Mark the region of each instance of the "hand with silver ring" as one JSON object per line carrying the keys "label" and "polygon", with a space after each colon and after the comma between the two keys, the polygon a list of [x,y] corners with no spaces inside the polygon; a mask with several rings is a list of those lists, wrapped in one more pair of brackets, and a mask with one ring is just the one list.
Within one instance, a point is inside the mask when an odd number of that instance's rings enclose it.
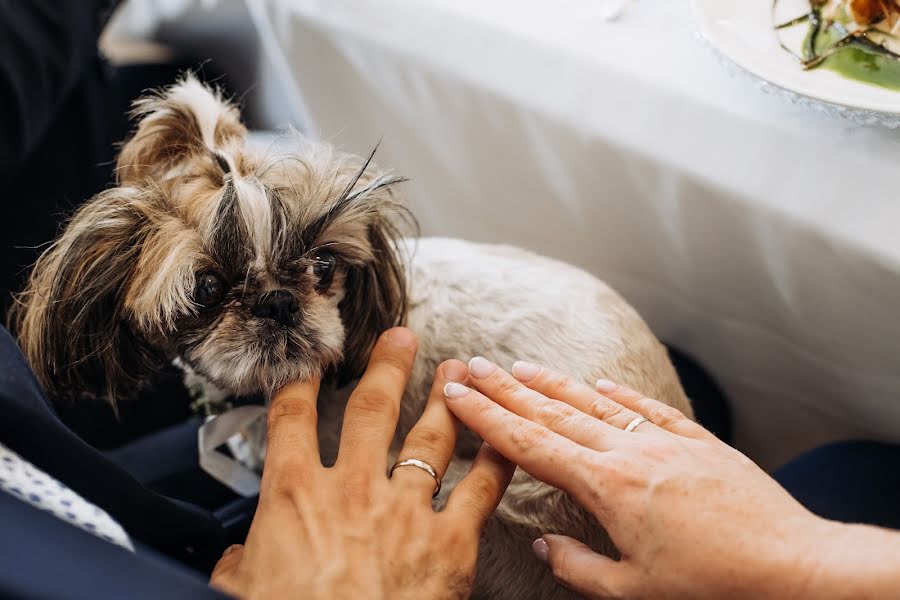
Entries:
{"label": "hand with silver ring", "polygon": [[418,344],[413,333],[406,328],[395,328],[382,335],[373,350],[367,370],[347,402],[337,461],[330,469],[320,464],[316,411],[319,381],[291,383],[274,395],[269,410],[267,449],[258,508],[245,543],[228,549],[217,564],[209,583],[240,598],[467,598],[471,590],[481,529],[500,501],[515,467],[486,444],[478,453],[469,472],[452,490],[441,513],[433,510],[431,500],[450,461],[459,424],[446,407],[442,390],[448,382],[465,380],[467,367],[459,361],[448,361],[439,366],[424,413],[406,438],[389,480],[387,457],[398,419],[400,399],[409,377]]}
{"label": "hand with silver ring", "polygon": [[873,582],[886,562],[873,555],[887,547],[900,547],[897,541],[878,539],[874,528],[856,533],[854,549],[870,560],[850,560],[839,544],[847,540],[846,526],[814,516],[749,459],[676,410],[621,385],[603,379],[593,388],[537,365],[518,362],[509,373],[480,357],[469,362],[469,387],[454,382],[446,385],[447,406],[462,422],[509,459],[535,477],[567,492],[603,524],[622,556],[618,561],[595,553],[582,543],[549,531],[532,546],[538,558],[549,565],[560,583],[589,598],[798,598],[881,597],[877,594],[841,595],[870,574]]}

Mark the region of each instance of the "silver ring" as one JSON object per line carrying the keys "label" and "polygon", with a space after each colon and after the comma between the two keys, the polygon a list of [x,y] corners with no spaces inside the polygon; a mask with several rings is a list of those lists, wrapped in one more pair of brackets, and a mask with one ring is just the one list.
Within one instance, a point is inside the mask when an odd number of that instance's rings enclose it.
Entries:
{"label": "silver ring", "polygon": [[637,427],[646,422],[650,422],[649,419],[642,416],[638,416],[633,419],[626,427],[624,431],[627,432],[633,432]]}
{"label": "silver ring", "polygon": [[420,469],[428,473],[435,481],[436,485],[432,497],[436,497],[439,493],[441,489],[441,480],[438,476],[436,471],[432,466],[425,462],[414,458],[410,458],[402,461],[396,462],[391,468],[389,474],[389,479],[392,478],[393,472],[398,468],[408,466],[412,466]]}

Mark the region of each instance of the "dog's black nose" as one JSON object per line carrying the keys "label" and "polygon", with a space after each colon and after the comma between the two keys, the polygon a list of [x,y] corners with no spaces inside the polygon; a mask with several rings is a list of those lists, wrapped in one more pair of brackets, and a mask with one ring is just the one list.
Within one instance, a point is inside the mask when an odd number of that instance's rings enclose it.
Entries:
{"label": "dog's black nose", "polygon": [[260,297],[252,310],[252,314],[258,317],[271,319],[285,326],[294,324],[294,314],[299,311],[299,305],[296,299],[292,293],[286,290],[275,290],[264,294]]}

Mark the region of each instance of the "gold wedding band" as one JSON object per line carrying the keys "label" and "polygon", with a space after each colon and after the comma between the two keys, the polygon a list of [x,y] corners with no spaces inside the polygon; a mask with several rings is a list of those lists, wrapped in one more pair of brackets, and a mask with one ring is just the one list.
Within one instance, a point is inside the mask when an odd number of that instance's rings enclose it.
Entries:
{"label": "gold wedding band", "polygon": [[646,422],[650,422],[649,419],[642,416],[638,416],[633,419],[626,427],[624,431],[627,432],[633,432],[637,427]]}
{"label": "gold wedding band", "polygon": [[391,468],[389,472],[389,479],[392,478],[393,473],[397,468],[409,466],[418,468],[429,474],[434,480],[436,484],[432,497],[436,497],[439,493],[441,489],[441,480],[438,476],[436,471],[432,466],[425,462],[414,458],[410,458],[402,461],[396,462]]}

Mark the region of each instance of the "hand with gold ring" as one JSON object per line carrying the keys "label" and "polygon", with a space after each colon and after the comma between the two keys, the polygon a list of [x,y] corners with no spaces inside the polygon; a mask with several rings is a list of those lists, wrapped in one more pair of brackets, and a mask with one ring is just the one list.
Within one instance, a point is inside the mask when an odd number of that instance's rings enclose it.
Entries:
{"label": "hand with gold ring", "polygon": [[[538,558],[549,565],[560,583],[589,598],[788,598],[883,597],[871,590],[895,591],[900,577],[887,571],[878,555],[900,550],[900,536],[882,530],[839,524],[814,516],[749,459],[676,410],[611,381],[599,381],[595,389],[537,365],[516,362],[510,374],[480,357],[469,364],[469,387],[449,382],[445,389],[449,410],[493,447],[535,477],[564,490],[597,517],[622,555],[618,561],[602,556],[575,540],[548,532],[532,546]],[[852,559],[853,551],[870,559]]]}
{"label": "hand with gold ring", "polygon": [[398,419],[400,399],[409,377],[418,344],[413,333],[406,328],[395,328],[383,334],[373,350],[367,370],[347,403],[336,465],[327,469],[321,464],[316,428],[319,381],[293,383],[275,394],[269,410],[268,443],[258,508],[244,545],[233,546],[220,558],[209,583],[240,598],[466,598],[471,591],[481,529],[500,501],[515,467],[488,446],[483,446],[466,477],[457,484],[441,513],[433,510],[431,500],[450,461],[458,424],[445,405],[442,389],[448,382],[465,380],[467,367],[457,360],[440,365],[423,415],[407,436],[389,480],[387,457]]}

